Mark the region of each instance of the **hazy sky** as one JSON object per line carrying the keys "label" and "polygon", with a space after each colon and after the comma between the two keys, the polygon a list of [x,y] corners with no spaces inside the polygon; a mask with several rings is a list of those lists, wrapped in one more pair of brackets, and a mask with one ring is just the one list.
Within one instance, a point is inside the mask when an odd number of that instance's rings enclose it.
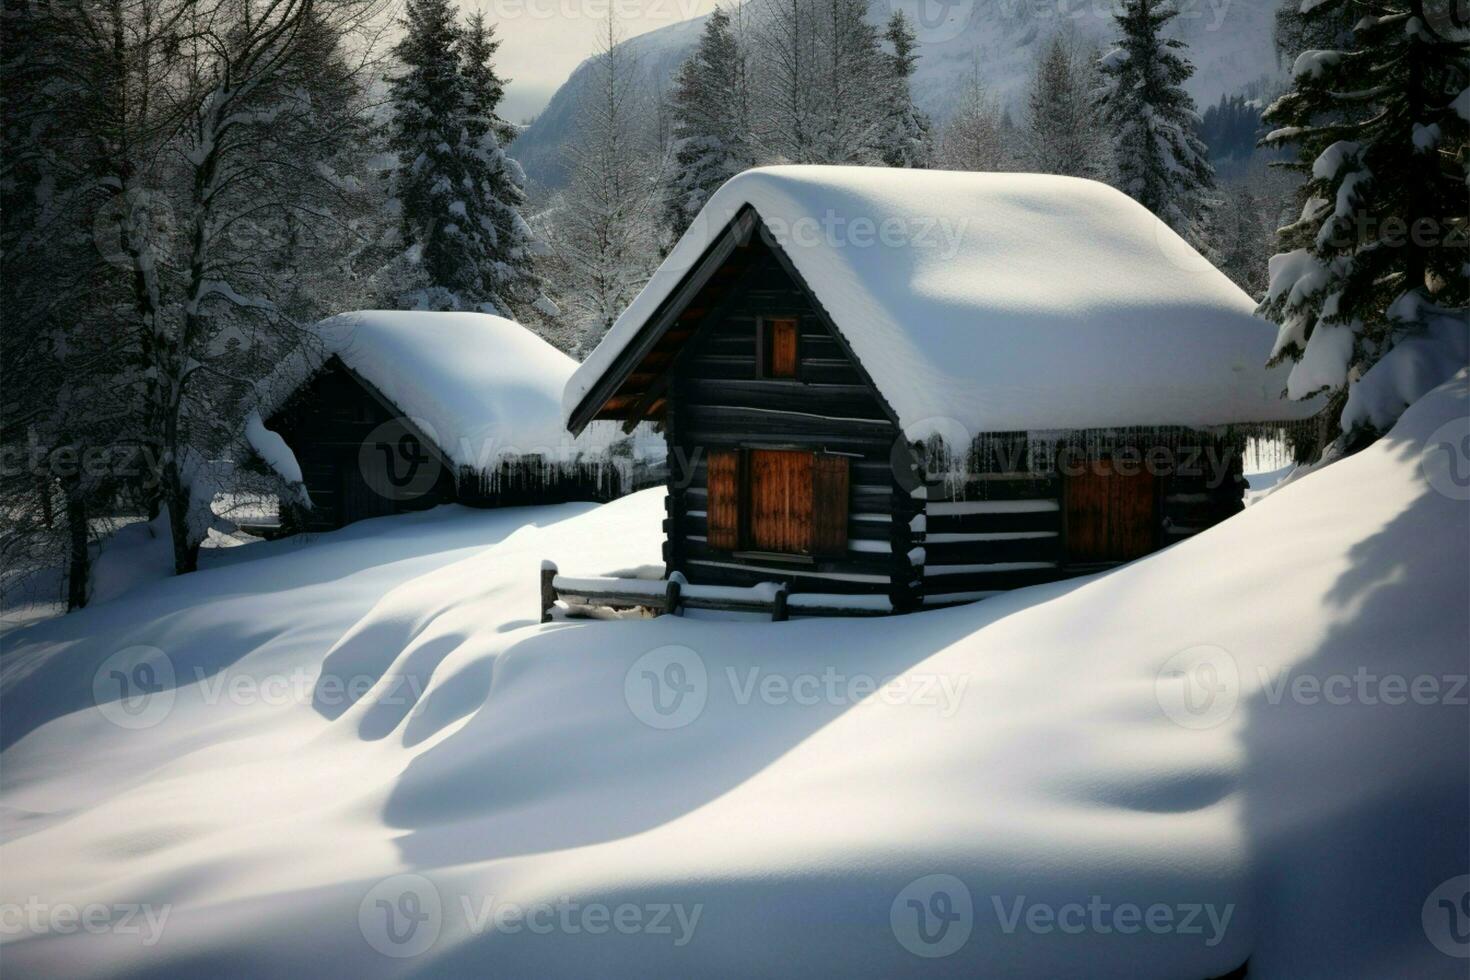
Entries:
{"label": "hazy sky", "polygon": [[461,11],[482,10],[502,41],[496,65],[500,74],[512,79],[500,112],[509,120],[517,123],[540,111],[573,69],[595,50],[610,7],[615,14],[623,37],[629,37],[709,12],[716,0],[478,0],[465,0]]}

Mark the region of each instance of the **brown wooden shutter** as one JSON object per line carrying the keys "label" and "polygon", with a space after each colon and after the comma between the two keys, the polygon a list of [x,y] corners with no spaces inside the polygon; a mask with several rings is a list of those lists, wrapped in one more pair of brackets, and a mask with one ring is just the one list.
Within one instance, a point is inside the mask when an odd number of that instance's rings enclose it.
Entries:
{"label": "brown wooden shutter", "polygon": [[740,548],[741,451],[737,450],[713,450],[708,453],[707,470],[707,544],[713,548],[732,550]]}
{"label": "brown wooden shutter", "polygon": [[794,318],[780,318],[766,320],[766,376],[772,378],[793,378],[797,377],[798,355],[798,320]]}
{"label": "brown wooden shutter", "polygon": [[847,548],[849,489],[849,459],[843,456],[815,454],[812,467],[813,507],[814,517],[812,551],[817,554],[844,554]]}
{"label": "brown wooden shutter", "polygon": [[1127,561],[1152,552],[1156,543],[1155,479],[1147,470],[1126,474],[1117,472],[1111,460],[1087,462],[1085,472],[1065,477],[1067,550],[1070,561],[1079,562]]}

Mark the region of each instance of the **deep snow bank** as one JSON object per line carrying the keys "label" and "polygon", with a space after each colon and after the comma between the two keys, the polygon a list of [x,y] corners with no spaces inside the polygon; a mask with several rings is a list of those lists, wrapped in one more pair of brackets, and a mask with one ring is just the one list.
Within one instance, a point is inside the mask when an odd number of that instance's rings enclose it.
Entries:
{"label": "deep snow bank", "polygon": [[[592,574],[656,561],[662,500],[648,492],[603,507],[422,515],[374,522],[163,586],[22,632],[4,662],[4,952],[7,973],[181,975],[792,975],[1216,976],[1250,958],[1251,976],[1464,976],[1458,903],[1470,864],[1470,708],[1465,707],[1470,483],[1459,447],[1470,434],[1465,376],[1413,407],[1379,445],[1284,488],[1224,525],[1111,574],[1017,592],[966,608],[864,623],[693,620],[534,624],[538,562]],[[82,929],[56,909],[95,909],[103,925],[142,905],[135,931]],[[109,671],[146,683],[140,663],[174,680],[121,703]]]}

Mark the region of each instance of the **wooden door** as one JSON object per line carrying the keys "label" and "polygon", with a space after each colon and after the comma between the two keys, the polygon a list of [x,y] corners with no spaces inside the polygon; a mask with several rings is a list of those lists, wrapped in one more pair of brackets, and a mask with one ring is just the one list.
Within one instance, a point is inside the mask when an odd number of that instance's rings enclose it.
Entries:
{"label": "wooden door", "polygon": [[386,493],[386,474],[377,468],[362,468],[357,454],[343,454],[340,465],[340,477],[339,510],[336,523],[341,526],[357,521],[387,515],[394,513],[393,501]]}
{"label": "wooden door", "polygon": [[751,450],[750,455],[749,503],[750,523],[750,545],[754,550],[786,553],[809,554],[812,550],[813,536],[812,453],[772,450]]}
{"label": "wooden door", "polygon": [[1157,529],[1154,476],[1146,471],[1119,473],[1110,462],[1088,463],[1085,472],[1065,477],[1067,551],[1069,560],[1076,563],[1129,561],[1149,553],[1156,547]]}

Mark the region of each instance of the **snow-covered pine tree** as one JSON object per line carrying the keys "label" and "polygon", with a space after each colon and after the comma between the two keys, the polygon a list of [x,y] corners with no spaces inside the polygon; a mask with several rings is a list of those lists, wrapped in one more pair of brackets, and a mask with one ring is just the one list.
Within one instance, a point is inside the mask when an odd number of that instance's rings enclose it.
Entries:
{"label": "snow-covered pine tree", "polygon": [[744,51],[735,35],[729,14],[717,6],[705,25],[698,46],[677,72],[671,104],[674,165],[670,169],[664,196],[665,239],[670,245],[679,238],[714,191],[732,176],[753,164],[745,136],[749,132]]}
{"label": "snow-covered pine tree", "polygon": [[401,22],[405,34],[393,50],[404,70],[390,81],[392,116],[389,146],[399,157],[394,188],[401,208],[402,232],[408,263],[418,271],[418,287],[398,299],[410,307],[459,309],[474,305],[488,292],[483,273],[491,261],[481,220],[489,217],[479,212],[466,115],[472,100],[460,60],[463,31],[457,21],[457,9],[451,0],[407,0]]}
{"label": "snow-covered pine tree", "polygon": [[1032,172],[1108,180],[1112,172],[1111,147],[1095,103],[1094,93],[1098,83],[1094,49],[1074,36],[1059,34],[1043,48],[1028,86],[1024,124],[1024,164]]}
{"label": "snow-covered pine tree", "polygon": [[1115,16],[1119,33],[1116,47],[1102,59],[1101,69],[1105,82],[1099,102],[1112,138],[1118,186],[1185,237],[1198,244],[1203,241],[1202,217],[1207,203],[1204,195],[1214,186],[1214,174],[1206,148],[1195,133],[1199,121],[1193,101],[1181,86],[1193,75],[1194,68],[1180,52],[1187,46],[1180,40],[1163,36],[1163,28],[1179,13],[1168,0],[1126,0]]}
{"label": "snow-covered pine tree", "polygon": [[[1408,396],[1393,385],[1395,370],[1372,371],[1406,340],[1419,338],[1415,375],[1426,376],[1462,368],[1470,267],[1467,257],[1467,180],[1470,176],[1470,34],[1441,0],[1321,0],[1299,14],[1305,36],[1338,39],[1333,48],[1302,50],[1294,60],[1292,87],[1266,111],[1265,120],[1276,128],[1263,139],[1263,146],[1295,148],[1297,159],[1291,166],[1305,175],[1299,219],[1279,231],[1280,253],[1271,259],[1269,288],[1260,312],[1281,326],[1271,361],[1293,361],[1287,394],[1298,399],[1325,390],[1351,448],[1390,425]],[[1430,369],[1424,362],[1424,351],[1436,347],[1461,353]]]}
{"label": "snow-covered pine tree", "polygon": [[883,77],[884,123],[879,139],[883,163],[890,167],[926,168],[932,164],[934,154],[930,120],[913,102],[911,82],[918,60],[916,36],[903,12],[896,9],[887,24],[883,36],[889,48],[881,59],[886,69]]}
{"label": "snow-covered pine tree", "polygon": [[493,59],[500,43],[479,11],[469,17],[459,48],[466,92],[464,127],[467,147],[466,168],[473,186],[467,191],[479,216],[483,238],[482,292],[475,299],[490,312],[518,319],[541,298],[541,283],[535,268],[536,246],[534,236],[522,213],[526,207],[525,176],[519,164],[507,154],[506,147],[517,131],[497,114],[505,83],[494,70]]}

